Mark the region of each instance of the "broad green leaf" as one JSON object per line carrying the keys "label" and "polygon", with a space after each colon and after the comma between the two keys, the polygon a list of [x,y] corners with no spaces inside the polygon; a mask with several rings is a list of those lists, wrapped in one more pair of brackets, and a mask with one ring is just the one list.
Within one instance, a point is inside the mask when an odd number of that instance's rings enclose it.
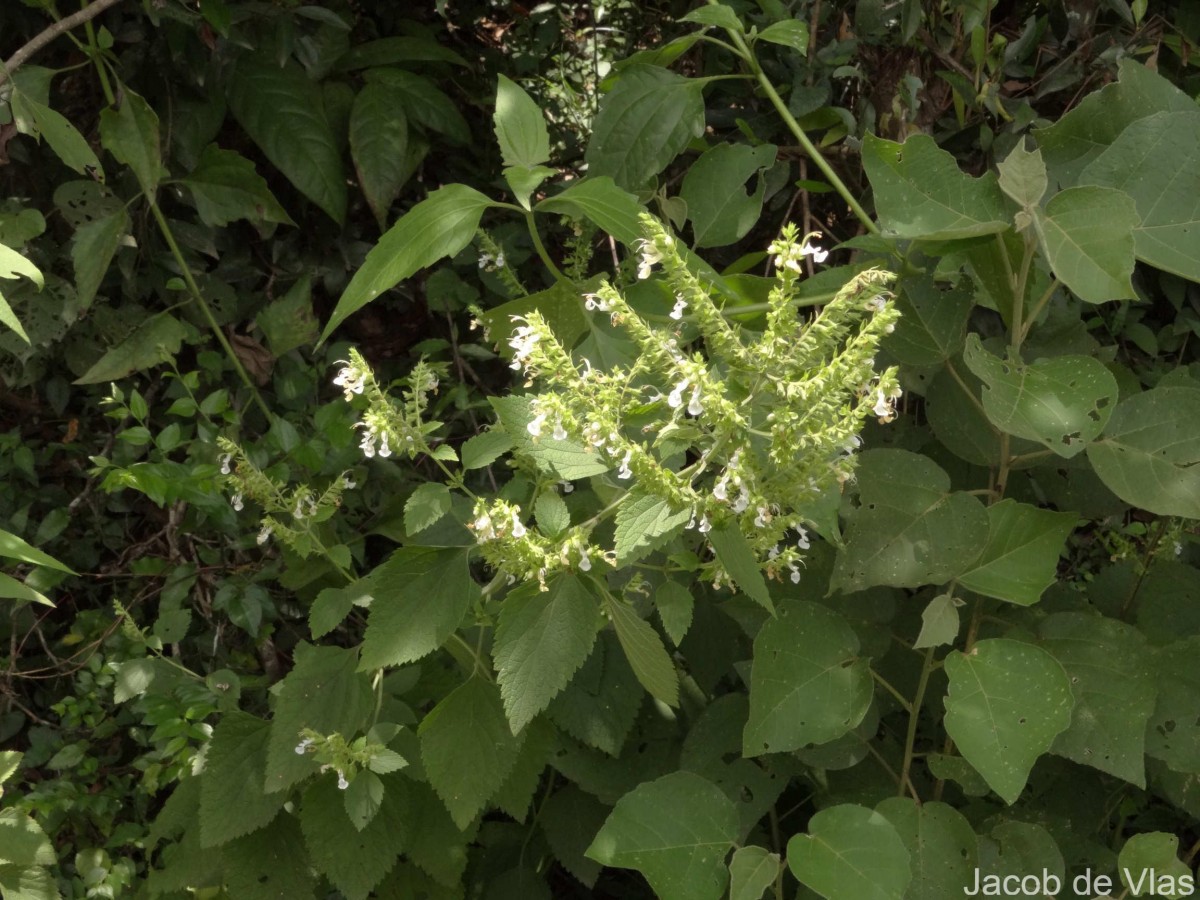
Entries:
{"label": "broad green leaf", "polygon": [[360,771],[351,778],[348,788],[341,792],[343,809],[355,829],[361,831],[374,821],[382,806],[385,790],[383,783],[374,772],[368,769]]}
{"label": "broad green leaf", "polygon": [[281,810],[285,798],[278,794],[265,794],[264,785],[270,723],[235,709],[225,714],[216,726],[207,750],[205,768],[201,778],[199,817],[201,845],[207,848],[219,846],[267,825]]}
{"label": "broad green leaf", "polygon": [[1189,773],[1200,772],[1200,669],[1196,665],[1197,655],[1200,651],[1200,637],[1193,636],[1157,650],[1154,661],[1158,690],[1158,697],[1146,731],[1146,750],[1147,754],[1166,763],[1172,770]]}
{"label": "broad green leaf", "polygon": [[47,866],[54,865],[57,859],[53,846],[41,826],[24,811],[10,807],[0,810],[0,864],[20,866]]}
{"label": "broad green leaf", "polygon": [[1116,406],[1102,439],[1088,447],[1088,459],[1105,485],[1124,501],[1159,515],[1200,518],[1200,468],[1195,465],[1200,459],[1200,391],[1185,387],[1160,387],[1125,398]]}
{"label": "broad green leaf", "polygon": [[397,550],[368,576],[373,601],[363,641],[361,670],[366,671],[413,662],[438,649],[458,628],[467,610],[480,596],[480,587],[470,576],[467,551],[457,548],[443,549],[404,547]]}
{"label": "broad green leaf", "polygon": [[922,613],[922,626],[917,638],[913,645],[914,649],[922,649],[944,645],[953,644],[957,638],[960,628],[960,620],[958,609],[959,601],[951,594],[945,593],[937,596],[927,604]]}
{"label": "broad green leaf", "polygon": [[0,890],[6,900],[61,900],[61,896],[54,876],[49,868],[4,865],[0,864]]}
{"label": "broad green leaf", "polygon": [[197,165],[182,182],[190,191],[200,219],[210,227],[221,228],[236,220],[244,219],[258,225],[267,222],[296,225],[270,190],[265,179],[257,173],[253,163],[235,151],[221,149],[215,144],[209,144],[203,152]]}
{"label": "broad green leaf", "polygon": [[449,694],[423,719],[419,728],[422,761],[430,784],[446,806],[458,828],[465,829],[500,789],[517,760],[523,737],[514,737],[505,716],[499,689],[493,684],[475,676]]}
{"label": "broad green leaf", "polygon": [[556,169],[546,166],[509,166],[504,169],[503,175],[518,203],[526,209],[530,209],[530,198],[534,191],[548,178],[559,173]]}
{"label": "broad green leaf", "polygon": [[28,543],[16,535],[0,529],[0,557],[11,559],[37,566],[42,566],[70,574],[77,574],[64,564]]}
{"label": "broad green leaf", "polygon": [[764,577],[747,539],[736,522],[711,531],[709,538],[719,562],[739,590],[772,613],[774,608]]}
{"label": "broad green leaf", "polygon": [[808,833],[795,834],[788,842],[786,855],[789,868],[800,881],[828,900],[902,900],[912,878],[910,854],[895,827],[880,813],[853,804],[845,804],[821,810],[809,820]]}
{"label": "broad green leaf", "polygon": [[94,177],[102,183],[105,179],[105,173],[96,155],[82,134],[62,114],[43,104],[18,88],[14,90],[9,100],[15,126],[21,133],[44,139],[53,152],[70,168],[80,174]]}
{"label": "broad green leaf", "polygon": [[381,231],[386,229],[389,209],[410,173],[405,161],[409,130],[403,97],[384,84],[368,83],[356,94],[349,121],[349,138],[352,158],[362,189]]}
{"label": "broad green leaf", "polygon": [[784,19],[768,26],[758,33],[757,39],[791,48],[807,56],[810,39],[809,25],[801,19]]}
{"label": "broad green leaf", "polygon": [[270,825],[232,842],[221,849],[226,889],[229,896],[257,900],[312,897],[316,889],[316,878],[309,866],[295,866],[296,849],[303,845],[303,836],[297,818],[289,814],[276,817]]}
{"label": "broad green leaf", "polygon": [[[762,172],[774,164],[777,148],[769,143],[753,147],[744,144],[721,143],[707,151],[691,165],[682,183],[679,196],[687,203],[688,217],[692,223],[695,248],[718,247],[736,242],[746,235],[757,221],[761,212],[766,186]],[[755,191],[748,195],[746,189],[747,181],[757,175]]]}
{"label": "broad green leaf", "polygon": [[692,514],[687,510],[673,510],[668,502],[653,495],[645,493],[635,487],[624,499],[616,514],[615,547],[618,565],[629,565],[657,549],[680,533]]}
{"label": "broad green leaf", "polygon": [[122,209],[110,215],[81,226],[75,231],[71,253],[75,276],[76,306],[83,311],[90,306],[130,225],[128,214]]}
{"label": "broad green leaf", "polygon": [[270,303],[257,314],[255,321],[265,336],[272,355],[278,358],[296,348],[312,344],[316,339],[318,331],[316,318],[313,311],[311,280],[307,275],[298,279],[288,290],[284,296]]}
{"label": "broad green leaf", "polygon": [[684,15],[679,21],[729,29],[740,33],[744,32],[744,28],[735,11],[731,7],[721,4],[702,6]]}
{"label": "broad green leaf", "polygon": [[601,632],[590,656],[565,690],[552,701],[548,710],[549,717],[561,729],[583,743],[614,757],[619,754],[643,703],[645,695],[614,633]]}
{"label": "broad green leaf", "polygon": [[1050,126],[1035,131],[1035,136],[1051,175],[1064,187],[1074,185],[1087,165],[1104,151],[1133,122],[1163,111],[1195,111],[1195,102],[1167,79],[1126,55],[1118,65],[1119,80],[1089,94],[1075,107]]}
{"label": "broad green leaf", "polygon": [[[617,186],[611,177],[592,175],[582,180],[571,183],[566,189],[555,195],[542,200],[535,208],[537,212],[555,212],[589,220],[598,227],[629,247],[642,238],[639,217],[645,210],[635,195]],[[563,340],[567,339],[565,335],[559,335]]]}
{"label": "broad green leaf", "polygon": [[1136,298],[1130,278],[1134,267],[1135,230],[1141,220],[1133,200],[1121,191],[1103,187],[1081,186],[1067,189],[1055,195],[1042,210],[1035,210],[1033,219],[1041,246],[1056,277],[1080,298],[1091,303]]}
{"label": "broad green leaf", "polygon": [[1048,187],[1046,168],[1040,150],[1027,151],[1020,141],[1004,160],[998,164],[998,182],[1000,189],[1025,210],[1031,210],[1039,204]]}
{"label": "broad green leaf", "polygon": [[668,580],[659,586],[655,594],[655,605],[667,635],[677,647],[686,635],[691,625],[694,611],[694,599],[688,589],[676,581]]}
{"label": "broad green leaf", "polygon": [[557,440],[550,435],[544,433],[535,440],[528,431],[527,426],[534,418],[529,397],[511,395],[504,397],[490,397],[490,402],[506,432],[513,438],[518,452],[531,458],[539,467],[560,479],[568,481],[606,473],[610,467],[599,454],[582,444],[569,439]]}
{"label": "broad green leaf", "polygon": [[513,733],[518,733],[563,690],[591,653],[600,621],[598,604],[587,583],[573,575],[560,575],[550,582],[548,591],[541,591],[536,583],[527,584],[509,593],[502,606],[494,640],[493,653],[505,710]]}
{"label": "broad green leaf", "polygon": [[498,76],[498,87],[494,117],[494,129],[501,151],[503,161],[506,166],[522,166],[528,168],[539,166],[550,158],[549,136],[542,109],[520,86],[502,74]]}
{"label": "broad green leaf", "polygon": [[491,464],[514,447],[514,441],[503,428],[491,428],[467,440],[461,447],[462,465],[466,470],[483,468]]}
{"label": "broad green leaf", "polygon": [[944,583],[971,566],[986,542],[988,530],[987,512],[977,498],[963,493],[949,493],[950,478],[929,458],[903,450],[886,449],[862,452],[858,471],[859,503],[845,535],[845,545],[839,552],[830,588],[848,592],[878,585],[905,587]]}
{"label": "broad green leaf", "polygon": [[521,823],[525,822],[535,798],[541,794],[542,775],[556,748],[558,737],[556,730],[545,717],[537,717],[529,725],[524,734],[524,738],[517,761],[493,799],[493,804]]}
{"label": "broad green leaf", "polygon": [[702,80],[685,78],[667,70],[653,66],[637,65],[623,69],[615,86],[602,100],[586,155],[590,175],[610,176],[619,187],[635,191],[664,169],[692,140],[703,133],[705,122]]}
{"label": "broad green leaf", "polygon": [[972,567],[958,577],[959,584],[971,591],[1027,607],[1037,602],[1046,588],[1055,582],[1059,558],[1078,519],[1077,515],[1042,509],[1010,499],[1006,499],[988,508],[989,536],[982,554]]}
{"label": "broad green leaf", "polygon": [[[428,38],[418,37],[388,37],[357,44],[337,61],[337,70],[343,72],[378,66],[417,64],[429,62],[445,62],[465,67],[469,64],[460,55]],[[417,65],[423,70],[430,67]]]}
{"label": "broad green leaf", "polygon": [[1158,113],[1133,123],[1102,153],[1085,168],[1080,176],[1080,183],[1114,188],[1132,197],[1142,221],[1134,230],[1134,251],[1139,260],[1194,281],[1200,281],[1200,243],[1196,236],[1200,221],[1200,110],[1193,107],[1190,111]]}
{"label": "broad green leaf", "polygon": [[743,754],[748,757],[785,752],[831,742],[856,727],[865,716],[873,695],[873,682],[867,660],[859,655],[859,639],[842,616],[825,606],[809,602],[792,602],[781,607],[775,618],[766,620],[755,639],[750,684],[750,711],[743,735]]}
{"label": "broad green leaf", "polygon": [[342,587],[325,588],[318,593],[309,611],[309,626],[314,640],[324,636],[339,626],[350,612],[354,605],[368,605],[373,599],[371,592],[372,587],[370,578],[364,578]]}
{"label": "broad green leaf", "polygon": [[1069,459],[1081,452],[1100,435],[1113,412],[1118,394],[1117,381],[1104,365],[1094,358],[1081,356],[1061,356],[1028,364],[991,355],[983,348],[977,335],[968,336],[963,360],[971,371],[984,382],[983,406],[991,422],[999,429],[1013,435],[1039,442],[1059,456]]}
{"label": "broad green leaf", "polygon": [[931,900],[961,896],[965,887],[973,884],[978,852],[978,839],[969,821],[954,807],[935,801],[918,804],[907,797],[894,797],[883,801],[876,808],[893,826],[910,854],[912,879],[904,896],[909,900]]}
{"label": "broad green leaf", "polygon": [[179,350],[187,332],[183,324],[169,312],[162,312],[146,320],[117,345],[109,350],[81,376],[73,382],[81,385],[102,383],[120,380],[133,373],[154,367],[173,358]]}
{"label": "broad green leaf", "polygon": [[404,523],[406,531],[410,534],[415,534],[436,523],[451,509],[451,496],[449,488],[445,485],[437,482],[427,482],[418,486],[405,503]]}
{"label": "broad green leaf", "polygon": [[[465,831],[458,829],[443,803],[426,783],[410,782],[409,786],[409,803],[413,820],[419,826],[412,829],[406,855],[439,884],[451,888],[459,887],[467,863],[467,844],[473,839],[474,829]],[[412,894],[400,894],[394,900],[409,900]],[[455,893],[447,897],[458,900],[459,895]]]}
{"label": "broad green leaf", "polygon": [[303,729],[309,728],[322,734],[340,733],[346,735],[355,735],[374,706],[369,678],[357,672],[359,657],[358,650],[332,646],[316,647],[301,642],[295,649],[294,667],[278,688],[268,747],[265,788],[268,793],[283,791],[317,771],[318,765],[309,754],[295,754]]}
{"label": "broad green leaf", "polygon": [[552,489],[541,493],[535,502],[534,511],[539,530],[548,537],[557,537],[563,535],[570,526],[571,522],[570,511],[560,495]]}
{"label": "broad green leaf", "polygon": [[1050,750],[1078,763],[1096,768],[1143,788],[1145,784],[1145,727],[1154,710],[1156,686],[1145,638],[1134,627],[1114,619],[1079,613],[1058,613],[1043,621],[1040,627],[1041,645],[1062,665],[1071,681],[1075,704],[1071,726],[1058,736]]}
{"label": "broad green leaf", "polygon": [[541,805],[538,820],[546,840],[559,863],[587,888],[593,888],[602,868],[600,864],[585,856],[585,852],[595,838],[612,810],[573,783],[558,790]]}
{"label": "broad green leaf", "polygon": [[[1041,824],[1012,820],[1003,820],[987,834],[978,836],[979,857],[978,866],[981,885],[984,878],[994,878],[1003,886],[1003,879],[1012,877],[1021,878],[1033,874],[1040,876],[1043,870],[1049,875],[1062,879],[1065,873],[1065,862],[1054,837]],[[975,878],[967,883],[973,887]]]}
{"label": "broad green leaf", "polygon": [[954,157],[926,134],[912,135],[902,145],[867,134],[863,144],[863,164],[873,190],[878,218],[884,231],[897,237],[921,240],[951,240],[1001,232],[1009,227],[1009,218],[995,174],[990,172],[979,178],[972,178],[960,170]]}
{"label": "broad green leaf", "polygon": [[679,688],[678,677],[673,663],[656,631],[647,622],[640,618],[632,607],[622,600],[606,593],[604,608],[613,625],[623,651],[637,679],[651,695],[669,706],[677,706],[679,701]]}
{"label": "broad green leaf", "polygon": [[724,895],[729,877],[724,861],[737,835],[737,815],[732,801],[718,788],[697,774],[679,771],[641,785],[622,797],[587,851],[587,856],[607,866],[640,870],[660,900],[719,900]]}
{"label": "broad green leaf", "polygon": [[402,101],[409,123],[438,132],[457,144],[467,144],[471,139],[470,128],[453,100],[426,77],[395,68],[373,68],[364,73],[367,82],[383,84]]}
{"label": "broad green leaf", "polygon": [[931,774],[936,778],[957,783],[967,797],[984,797],[990,793],[990,788],[981,775],[961,756],[934,752],[926,758]]}
{"label": "broad green leaf", "polygon": [[117,110],[103,109],[100,115],[100,131],[101,143],[115,158],[133,171],[145,195],[152,201],[157,187],[166,174],[161,155],[158,116],[142,97],[125,88],[120,106]]}
{"label": "broad green leaf", "polygon": [[348,900],[365,900],[370,892],[386,875],[407,843],[410,830],[417,825],[407,807],[406,778],[384,777],[385,792],[380,812],[361,830],[353,826],[344,809],[343,792],[338,790],[336,780],[332,775],[315,780],[303,794],[299,818],[309,858]]}
{"label": "broad green leaf", "polygon": [[574,347],[580,338],[592,327],[585,312],[582,294],[598,287],[601,280],[595,278],[579,285],[562,279],[545,290],[516,299],[485,311],[480,319],[489,331],[489,338],[500,345],[500,354],[506,359],[512,360],[513,350],[508,342],[515,328],[514,317],[524,317],[535,310],[543,316],[559,342],[566,348]]}
{"label": "broad green leaf", "polygon": [[1179,836],[1163,832],[1151,832],[1132,835],[1121,849],[1117,863],[1120,873],[1120,881],[1134,897],[1148,896],[1165,898],[1169,900],[1191,896],[1194,892],[1195,878],[1193,870],[1179,859]]}
{"label": "broad green leaf", "polygon": [[1038,757],[1049,750],[1056,737],[1070,726],[1074,703],[1069,679],[1061,666],[1049,653],[1034,645],[1003,638],[978,641],[968,654],[953,650],[944,661],[950,689],[945,699],[945,728],[963,757],[982,775],[992,789],[1011,805],[1017,800]]}
{"label": "broad green leaf", "polygon": [[884,339],[883,347],[901,363],[914,366],[932,366],[942,363],[961,351],[965,337],[967,322],[975,302],[967,280],[951,290],[941,290],[929,276],[918,276],[903,279],[898,284],[896,307],[902,313],[893,333]]}
{"label": "broad green leaf", "polygon": [[730,881],[729,900],[760,900],[768,887],[774,884],[781,866],[779,855],[755,844],[738,848],[729,863]]}
{"label": "broad green leaf", "polygon": [[464,185],[454,184],[440,188],[410,210],[387,231],[372,250],[341,296],[322,334],[321,341],[326,340],[340,323],[359,309],[416,272],[448,256],[454,256],[468,244],[474,236],[483,212],[492,203],[486,196]]}
{"label": "broad green leaf", "polygon": [[[26,258],[7,246],[0,244],[0,278],[12,279],[22,274],[36,283],[40,290],[44,285],[44,278],[40,270]],[[30,340],[2,293],[0,295],[0,322],[13,330],[28,344]]]}
{"label": "broad green leaf", "polygon": [[281,68],[272,58],[261,55],[241,57],[231,77],[229,88],[229,108],[238,122],[273,165],[300,191],[340,225],[344,222],[347,202],[345,172],[337,140],[325,115],[319,86],[310,80],[299,65],[291,62]]}

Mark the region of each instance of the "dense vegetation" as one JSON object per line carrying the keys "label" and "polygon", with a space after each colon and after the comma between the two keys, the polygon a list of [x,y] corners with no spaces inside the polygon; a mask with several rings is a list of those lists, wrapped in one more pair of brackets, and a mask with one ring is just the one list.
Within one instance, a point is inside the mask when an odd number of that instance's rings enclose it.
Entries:
{"label": "dense vegetation", "polygon": [[0,897],[221,898],[573,898],[942,900],[978,887],[1036,896],[1190,896],[1200,849],[1200,366],[1200,13],[1189,3],[812,0],[527,5],[497,0],[432,3],[93,0],[79,9],[27,0],[0,7],[0,746]]}

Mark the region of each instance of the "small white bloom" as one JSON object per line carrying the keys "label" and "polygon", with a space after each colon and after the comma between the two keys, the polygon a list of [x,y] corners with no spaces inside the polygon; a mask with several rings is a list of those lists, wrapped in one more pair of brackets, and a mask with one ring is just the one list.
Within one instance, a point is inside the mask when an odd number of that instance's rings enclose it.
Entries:
{"label": "small white bloom", "polygon": [[[359,447],[365,457],[370,458],[375,457],[375,434],[374,429],[369,426],[365,426],[364,434],[360,442]],[[361,426],[365,423],[359,423]]]}
{"label": "small white bloom", "polygon": [[357,484],[351,479],[349,475],[343,476],[343,488],[346,490],[352,490],[356,488]]}
{"label": "small white bloom", "polygon": [[386,458],[393,454],[389,445],[387,432],[385,431],[380,436],[380,444],[378,454],[381,457]]}
{"label": "small white bloom", "polygon": [[333,385],[342,387],[346,401],[350,401],[355,394],[362,394],[364,390],[366,373],[351,365],[347,365],[340,369],[333,381]]}
{"label": "small white bloom", "polygon": [[707,533],[711,531],[712,527],[711,523],[706,515],[703,515],[700,520],[698,526],[698,531],[701,533]]}
{"label": "small white bloom", "polygon": [[778,545],[775,545],[768,553],[768,559],[774,560],[780,553],[780,549]]}
{"label": "small white bloom", "polygon": [[713,490],[713,496],[718,500],[724,502],[728,499],[727,489],[729,477],[726,473],[716,483]]}
{"label": "small white bloom", "polygon": [[810,548],[811,544],[808,533],[804,527],[796,524],[795,529],[799,535],[797,546],[802,550],[806,550]]}
{"label": "small white bloom", "polygon": [[815,263],[820,264],[824,262],[828,256],[828,251],[824,250],[818,246],[809,244],[806,242],[802,247],[800,251],[801,255],[811,255]]}
{"label": "small white bloom", "polygon": [[672,409],[679,408],[683,402],[682,395],[684,391],[689,386],[689,381],[685,380],[677,384],[668,396],[668,404]]}
{"label": "small white bloom", "polygon": [[650,241],[641,241],[641,254],[637,276],[640,281],[650,277],[653,266],[661,262],[661,256],[655,246]]}
{"label": "small white bloom", "polygon": [[582,571],[589,571],[592,567],[591,561],[585,548],[580,548],[580,554],[579,569]]}
{"label": "small white bloom", "polygon": [[1177,557],[1178,556],[1182,555],[1183,549],[1183,545],[1180,541],[1176,540],[1173,545],[1174,553]]}
{"label": "small white bloom", "polygon": [[865,306],[866,310],[877,313],[883,311],[886,305],[886,298],[881,294],[876,295],[867,302]]}
{"label": "small white bloom", "polygon": [[699,416],[703,412],[701,388],[698,384],[693,390],[687,409],[688,413],[693,416]]}
{"label": "small white bloom", "polygon": [[482,270],[492,263],[493,257],[486,252],[480,252],[478,260],[478,268]]}
{"label": "small white bloom", "polygon": [[689,306],[683,296],[676,294],[676,301],[670,315],[671,318],[675,320],[681,320],[685,309]]}
{"label": "small white bloom", "polygon": [[632,450],[627,450],[624,455],[618,474],[618,478],[623,479],[629,479],[633,474],[629,466],[632,455]]}
{"label": "small white bloom", "polygon": [[[514,330],[513,335],[508,343],[514,352],[514,361],[510,367],[515,370],[521,369],[528,361],[536,344],[540,340],[540,336],[530,325],[521,325]],[[513,317],[513,321],[522,321],[517,317]]]}
{"label": "small white bloom", "polygon": [[220,472],[224,475],[229,475],[231,471],[232,454],[224,454],[221,458]]}
{"label": "small white bloom", "polygon": [[[759,528],[763,528],[767,526],[769,519],[769,509],[765,506],[759,506],[756,510],[757,515],[754,521],[754,525]],[[776,553],[778,552],[776,548]]]}
{"label": "small white bloom", "polygon": [[517,512],[515,510],[512,514],[512,528],[511,533],[513,538],[521,538],[525,536],[528,531],[521,521]]}
{"label": "small white bloom", "polygon": [[585,308],[590,311],[610,312],[611,308],[611,304],[596,294],[591,293],[584,295],[585,299]]}
{"label": "small white bloom", "polygon": [[885,421],[889,421],[894,415],[894,410],[891,399],[880,389],[877,393],[877,399],[873,411],[879,418]]}
{"label": "small white bloom", "polygon": [[480,543],[492,540],[497,536],[491,519],[487,513],[482,513],[473,523],[473,528]]}
{"label": "small white bloom", "polygon": [[529,434],[534,437],[540,437],[543,427],[546,421],[547,417],[545,413],[539,413],[536,417],[527,424],[526,428]]}
{"label": "small white bloom", "polygon": [[794,564],[789,564],[787,568],[791,571],[790,579],[793,584],[799,584],[801,577],[798,567]]}
{"label": "small white bloom", "polygon": [[564,481],[559,483],[561,490],[562,494],[568,494],[574,491],[574,486],[572,482]]}
{"label": "small white bloom", "polygon": [[313,744],[313,740],[310,738],[305,738],[295,747],[295,753],[298,755],[304,755],[307,751],[308,747]]}
{"label": "small white bloom", "polygon": [[504,255],[503,251],[500,251],[495,258],[495,264],[497,268],[504,268],[506,264]]}
{"label": "small white bloom", "polygon": [[231,499],[231,504],[233,509],[239,512],[243,510],[244,506],[243,494],[238,491]]}
{"label": "small white bloom", "polygon": [[748,508],[750,496],[748,490],[744,484],[741,486],[739,495],[732,508],[734,512],[739,514],[743,512]]}
{"label": "small white bloom", "polygon": [[304,507],[304,502],[306,498],[302,496],[297,498],[295,507],[292,514],[294,518],[301,519],[305,516]]}
{"label": "small white bloom", "polygon": [[338,770],[338,783],[337,785],[340,790],[346,790],[349,786],[350,782],[346,778],[344,774],[341,770]]}
{"label": "small white bloom", "polygon": [[273,532],[272,527],[268,524],[264,524],[257,537],[257,544],[261,546],[265,544],[270,538]]}

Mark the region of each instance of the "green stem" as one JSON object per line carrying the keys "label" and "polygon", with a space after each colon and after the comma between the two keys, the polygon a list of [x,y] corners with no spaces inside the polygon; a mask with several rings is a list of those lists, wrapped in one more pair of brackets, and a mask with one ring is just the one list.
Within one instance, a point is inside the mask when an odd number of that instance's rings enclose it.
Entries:
{"label": "green stem", "polygon": [[[85,30],[88,42],[89,55],[95,64],[105,98],[109,106],[115,105],[115,94],[110,83],[104,62],[101,56],[101,51],[97,43],[93,22],[89,18],[85,23]],[[81,6],[85,10],[87,6],[85,1]]]}
{"label": "green stem", "polygon": [[250,391],[254,400],[269,421],[271,416],[270,411],[215,318],[210,306],[204,298],[165,218],[153,197],[148,197],[149,206],[163,236],[178,266],[189,293],[197,303],[215,336],[227,355],[241,380]]}
{"label": "green stem", "polygon": [[[723,308],[719,311],[726,319],[745,315],[754,315],[769,312],[774,308],[771,303],[752,303],[729,308]],[[806,308],[825,305],[836,298],[837,292],[819,294],[800,298],[793,304],[798,308]],[[685,316],[684,321],[690,322],[695,321],[695,316]],[[666,317],[659,316],[655,318],[662,319]]]}
{"label": "green stem", "polygon": [[909,707],[909,719],[905,743],[903,761],[900,776],[899,794],[903,796],[907,785],[911,790],[910,771],[914,756],[914,751],[920,713],[928,683],[930,675],[934,668],[933,663],[934,648],[930,647],[926,651],[914,699]]}
{"label": "green stem", "polygon": [[1021,344],[1024,341],[1040,313],[1060,284],[1057,279],[1052,278],[1050,284],[1044,293],[1031,310],[1027,319],[1018,337]]}
{"label": "green stem", "polygon": [[885,679],[877,673],[874,669],[870,669],[870,672],[875,681],[892,695],[900,704],[904,710],[912,714],[913,708],[909,701],[892,685]]}
{"label": "green stem", "polygon": [[524,211],[528,229],[535,249],[542,261],[554,276],[557,281],[569,281],[565,275],[551,259],[542,241],[536,225],[535,217],[532,211]]}
{"label": "green stem", "polygon": [[[873,234],[878,233],[878,228],[825,158],[803,130],[778,93],[770,79],[766,75],[750,47],[740,33],[726,29],[740,56],[744,59],[778,113],[804,150],[834,187],[866,229]],[[710,5],[720,6],[719,0],[706,0]]]}

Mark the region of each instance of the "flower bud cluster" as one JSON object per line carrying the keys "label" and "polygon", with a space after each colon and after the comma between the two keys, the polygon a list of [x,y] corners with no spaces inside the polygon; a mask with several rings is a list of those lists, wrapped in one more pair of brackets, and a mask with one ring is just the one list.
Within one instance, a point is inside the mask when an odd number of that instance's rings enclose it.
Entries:
{"label": "flower bud cluster", "polygon": [[431,393],[436,393],[438,386],[438,370],[423,360],[418,362],[405,380],[400,405],[395,404],[379,386],[369,365],[357,350],[352,349],[333,380],[334,384],[342,388],[347,402],[352,402],[356,396],[364,396],[368,404],[355,428],[361,429],[359,446],[365,458],[387,458],[398,452],[403,452],[411,459],[422,453],[431,453],[427,437],[441,427],[441,423],[424,421]]}
{"label": "flower bud cluster", "polygon": [[474,533],[486,561],[494,568],[522,581],[537,580],[542,589],[546,590],[546,578],[560,571],[590,571],[595,558],[615,565],[614,554],[600,554],[589,546],[587,530],[582,526],[576,526],[557,539],[551,539],[523,523],[521,506],[502,500],[488,501],[477,499],[473,514],[473,520],[466,526]]}

